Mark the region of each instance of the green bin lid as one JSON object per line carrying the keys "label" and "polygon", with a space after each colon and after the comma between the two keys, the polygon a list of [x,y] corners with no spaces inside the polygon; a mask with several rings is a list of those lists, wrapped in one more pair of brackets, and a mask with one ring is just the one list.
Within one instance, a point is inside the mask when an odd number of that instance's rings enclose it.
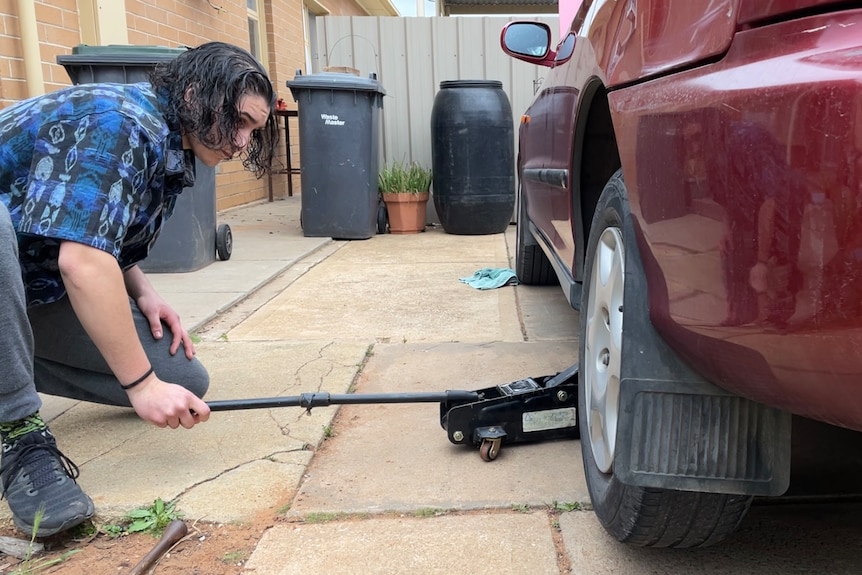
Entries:
{"label": "green bin lid", "polygon": [[98,46],[82,45],[72,47],[72,55],[57,55],[57,62],[62,65],[69,64],[105,64],[136,65],[161,63],[172,59],[187,50],[187,48],[172,48],[161,46],[116,45]]}
{"label": "green bin lid", "polygon": [[291,91],[299,89],[320,89],[354,91],[361,91],[376,92],[385,96],[385,91],[376,79],[368,78],[363,78],[350,74],[338,72],[322,72],[308,75],[298,75],[292,80],[287,81],[286,85]]}

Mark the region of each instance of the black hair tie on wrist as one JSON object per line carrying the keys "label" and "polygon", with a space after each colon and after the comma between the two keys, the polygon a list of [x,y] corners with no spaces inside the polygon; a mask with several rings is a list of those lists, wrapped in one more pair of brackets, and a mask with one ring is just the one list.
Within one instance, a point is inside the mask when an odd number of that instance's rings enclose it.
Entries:
{"label": "black hair tie on wrist", "polygon": [[145,374],[138,379],[126,385],[120,384],[121,388],[124,390],[128,390],[133,388],[141,383],[149,377],[154,371],[152,365]]}

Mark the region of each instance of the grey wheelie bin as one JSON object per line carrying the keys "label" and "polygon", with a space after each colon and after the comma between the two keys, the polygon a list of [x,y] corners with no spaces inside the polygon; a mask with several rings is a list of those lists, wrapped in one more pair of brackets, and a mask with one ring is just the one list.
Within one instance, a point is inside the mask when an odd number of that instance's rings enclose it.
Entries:
{"label": "grey wheelie bin", "polygon": [[377,185],[379,166],[380,112],[385,91],[374,76],[363,78],[351,74],[331,72],[298,75],[286,83],[298,105],[301,166],[301,226],[306,237],[331,237],[335,239],[368,239],[377,232],[379,203]]}
{"label": "grey wheelie bin", "polygon": [[[232,250],[232,237],[229,227],[225,224],[216,228],[215,169],[196,160],[195,170],[196,180],[192,187],[184,189],[177,199],[172,215],[164,225],[149,255],[140,265],[141,269],[150,272],[188,272],[197,270],[213,262],[217,255],[224,260],[228,259]],[[174,58],[187,49],[156,46],[115,45],[101,46],[80,45],[73,48],[72,54],[57,56],[58,64],[63,65],[74,84],[97,83],[129,83],[146,82],[150,71],[158,64]]]}

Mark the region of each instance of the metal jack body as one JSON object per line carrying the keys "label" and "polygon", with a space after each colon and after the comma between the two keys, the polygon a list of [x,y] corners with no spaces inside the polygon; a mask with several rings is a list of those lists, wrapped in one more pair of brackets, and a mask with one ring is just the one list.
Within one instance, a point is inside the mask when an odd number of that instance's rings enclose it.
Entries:
{"label": "metal jack body", "polygon": [[555,375],[531,378],[483,389],[477,391],[478,399],[470,401],[454,400],[443,401],[440,405],[441,424],[452,443],[472,445],[479,448],[482,459],[490,461],[496,458],[503,444],[567,438],[579,438],[577,404],[578,400],[577,385],[577,364]]}

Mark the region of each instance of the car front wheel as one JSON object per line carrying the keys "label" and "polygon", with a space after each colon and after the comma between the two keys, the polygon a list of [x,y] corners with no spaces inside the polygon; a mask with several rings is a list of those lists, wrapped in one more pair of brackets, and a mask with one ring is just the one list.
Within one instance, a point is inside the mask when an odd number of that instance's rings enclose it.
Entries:
{"label": "car front wheel", "polygon": [[744,516],[752,500],[750,496],[692,492],[632,486],[621,483],[614,475],[614,459],[619,450],[627,447],[616,444],[618,421],[626,415],[620,409],[619,398],[621,381],[626,263],[626,249],[637,249],[626,245],[626,226],[630,221],[627,193],[621,170],[607,184],[599,200],[590,230],[580,313],[579,406],[583,462],[588,489],[595,513],[605,529],[620,541],[638,546],[653,547],[696,547],[717,543],[733,532]]}

